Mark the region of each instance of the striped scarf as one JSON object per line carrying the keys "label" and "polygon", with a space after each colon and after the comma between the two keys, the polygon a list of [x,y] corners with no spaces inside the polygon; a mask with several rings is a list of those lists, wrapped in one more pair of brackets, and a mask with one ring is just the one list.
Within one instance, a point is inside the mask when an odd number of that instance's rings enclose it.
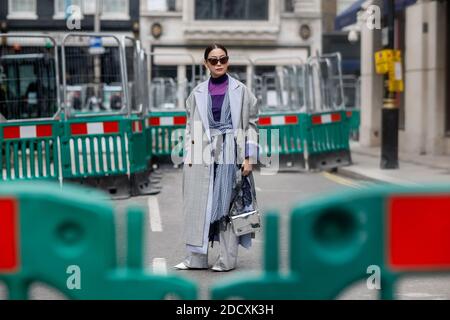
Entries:
{"label": "striped scarf", "polygon": [[220,120],[216,122],[213,117],[211,96],[209,94],[208,103],[208,117],[212,143],[211,142],[214,161],[216,167],[213,188],[213,197],[211,219],[211,223],[219,221],[229,213],[231,198],[236,175],[236,144],[232,125],[231,110],[228,93],[226,93],[224,99],[221,110]]}

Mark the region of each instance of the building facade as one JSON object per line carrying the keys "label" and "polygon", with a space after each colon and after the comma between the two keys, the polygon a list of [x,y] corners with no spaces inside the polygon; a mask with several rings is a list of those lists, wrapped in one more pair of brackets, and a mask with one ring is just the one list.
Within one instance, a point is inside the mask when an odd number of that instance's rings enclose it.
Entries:
{"label": "building facade", "polygon": [[[0,31],[3,33],[12,32],[16,33],[25,32],[32,32],[36,33],[43,32],[47,33],[59,38],[61,34],[73,31],[88,32],[94,30],[94,16],[96,9],[94,0],[2,0],[0,3]],[[111,32],[116,34],[137,35],[139,31],[139,0],[102,0],[101,18],[100,30],[103,32]],[[66,20],[67,16],[64,9],[68,6],[76,6],[80,8],[80,29],[73,29],[69,27]]]}
{"label": "building facade", "polygon": [[[449,32],[449,6],[447,1],[418,0],[403,8],[396,13],[396,48],[403,50],[405,91],[397,96],[397,102],[400,108],[399,150],[405,152],[420,155],[450,155],[450,138],[449,67],[449,46],[448,42]],[[381,138],[381,113],[383,102],[383,83],[382,76],[375,74],[374,53],[383,48],[383,41],[382,30],[365,28],[364,20],[361,29],[361,47],[362,83],[361,94],[362,98],[361,115],[360,141],[363,146],[379,146]],[[383,7],[383,2],[379,0],[367,1],[366,5],[374,4]]]}
{"label": "building facade", "polygon": [[321,51],[323,24],[323,6],[336,1],[306,0],[140,0],[141,13],[140,24],[142,44],[151,53],[154,66],[152,77],[172,77],[181,81],[192,78],[192,64],[200,65],[203,60],[204,47],[214,42],[223,43],[230,51],[231,72],[247,83],[251,82],[251,72],[265,72],[281,66],[304,61],[311,55]]}

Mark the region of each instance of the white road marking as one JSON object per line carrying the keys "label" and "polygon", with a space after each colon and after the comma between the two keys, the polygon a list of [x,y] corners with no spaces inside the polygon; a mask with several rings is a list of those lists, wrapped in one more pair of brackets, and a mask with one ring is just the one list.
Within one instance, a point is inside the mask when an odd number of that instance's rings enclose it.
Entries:
{"label": "white road marking", "polygon": [[162,232],[162,225],[159,208],[157,196],[149,196],[148,201],[148,206],[150,225],[152,231],[155,232]]}
{"label": "white road marking", "polygon": [[255,187],[255,190],[259,192],[260,192],[263,190],[259,187]]}
{"label": "white road marking", "polygon": [[153,272],[154,274],[165,275],[167,274],[167,268],[166,259],[164,258],[154,258],[152,263],[153,267]]}

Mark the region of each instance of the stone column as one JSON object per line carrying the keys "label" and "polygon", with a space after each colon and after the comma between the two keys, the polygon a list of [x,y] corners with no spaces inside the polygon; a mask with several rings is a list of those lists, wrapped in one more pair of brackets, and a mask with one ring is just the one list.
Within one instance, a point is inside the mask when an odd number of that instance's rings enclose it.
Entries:
{"label": "stone column", "polygon": [[185,101],[187,97],[186,94],[187,79],[186,78],[186,65],[178,65],[177,68],[177,85],[178,83],[177,90],[177,107],[180,108],[184,108],[185,106]]}
{"label": "stone column", "polygon": [[425,108],[429,111],[426,124],[426,134],[425,151],[430,154],[440,155],[445,153],[445,136],[446,96],[446,92],[447,88],[446,83],[446,60],[448,60],[447,44],[448,38],[446,27],[448,22],[446,17],[448,1],[441,2],[435,1],[427,4],[428,8],[428,47],[427,45],[428,66],[426,75],[428,83],[428,95]]}
{"label": "stone column", "polygon": [[445,153],[445,99],[446,90],[445,86],[446,80],[446,2],[441,3],[437,1],[429,2],[422,1],[406,9],[406,33],[405,82],[405,135],[401,145],[401,150],[416,154],[431,154],[437,155]]}
{"label": "stone column", "polygon": [[[374,53],[382,48],[381,37],[381,30],[370,30],[363,21],[361,28],[361,113],[360,142],[361,146],[369,147],[380,146],[381,138],[381,113],[383,102],[383,80],[382,76],[376,74],[375,69]],[[376,0],[374,4],[382,5],[380,0]]]}

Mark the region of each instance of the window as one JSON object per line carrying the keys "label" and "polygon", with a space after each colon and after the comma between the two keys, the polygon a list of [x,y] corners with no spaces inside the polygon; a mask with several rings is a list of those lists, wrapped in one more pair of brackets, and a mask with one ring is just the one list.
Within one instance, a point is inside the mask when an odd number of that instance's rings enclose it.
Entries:
{"label": "window", "polygon": [[268,4],[269,0],[195,0],[195,20],[213,20],[217,19],[224,20],[268,20]]}
{"label": "window", "polygon": [[103,3],[101,9],[102,15],[101,19],[118,20],[128,20],[130,19],[129,12],[129,1],[127,0],[103,0]]}
{"label": "window", "polygon": [[176,11],[176,0],[147,0],[147,10],[152,11],[167,11],[172,12]]}
{"label": "window", "polygon": [[36,0],[9,0],[9,13],[8,18],[30,18],[35,19],[37,18],[36,11]]}
{"label": "window", "polygon": [[103,0],[102,13],[105,14],[114,14],[112,15],[120,14],[124,14],[128,15],[128,1],[126,0]]}
{"label": "window", "polygon": [[284,0],[284,11],[287,12],[294,12],[294,0]]}
{"label": "window", "polygon": [[66,7],[71,6],[78,6],[80,9],[80,13],[84,13],[84,1],[82,0],[55,0],[55,13],[54,17],[57,18],[65,18],[66,16]]}

